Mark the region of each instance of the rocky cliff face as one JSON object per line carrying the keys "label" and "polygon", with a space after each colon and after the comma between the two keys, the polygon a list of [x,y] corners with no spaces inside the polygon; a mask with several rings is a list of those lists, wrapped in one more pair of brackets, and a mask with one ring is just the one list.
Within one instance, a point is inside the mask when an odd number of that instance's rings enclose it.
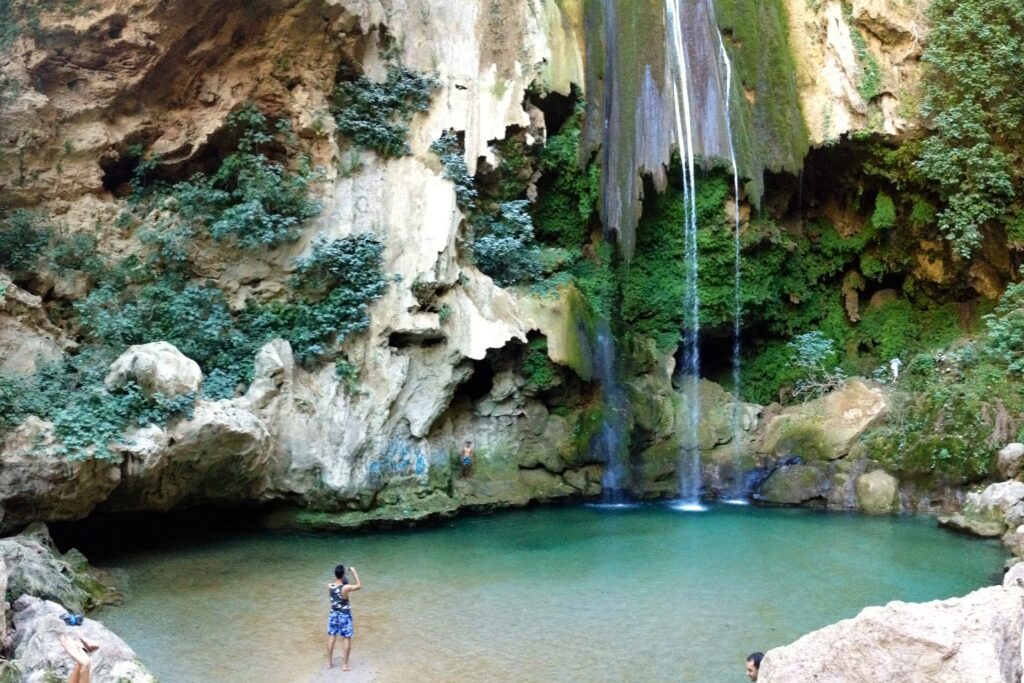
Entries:
{"label": "rocky cliff face", "polygon": [[[0,114],[9,151],[0,162],[0,192],[9,206],[35,206],[52,213],[67,231],[94,233],[103,252],[121,255],[139,252],[139,243],[129,235],[94,228],[112,222],[131,174],[130,147],[141,144],[161,158],[161,172],[185,176],[215,153],[229,113],[249,102],[291,122],[302,146],[326,172],[318,189],[324,209],[296,243],[256,255],[213,249],[199,259],[202,277],[214,278],[236,305],[273,295],[284,287],[293,260],[319,231],[331,238],[370,232],[384,242],[383,271],[392,283],[370,311],[370,328],[351,342],[346,354],[359,369],[359,388],[348,392],[330,365],[316,372],[297,368],[286,341],[269,345],[256,356],[256,377],[244,399],[199,405],[193,419],[174,429],[128,435],[121,462],[104,463],[96,478],[74,469],[58,480],[101,480],[69,510],[22,492],[6,501],[8,529],[35,515],[79,518],[103,500],[110,509],[168,508],[187,501],[293,496],[331,508],[348,503],[368,508],[378,487],[394,477],[406,477],[415,489],[449,491],[452,456],[463,439],[473,438],[481,472],[493,467],[514,490],[520,469],[552,480],[539,486],[545,497],[593,491],[574,452],[574,486],[563,482],[558,443],[572,439],[574,425],[526,395],[514,368],[496,369],[486,357],[541,330],[556,361],[575,353],[564,327],[574,324],[563,303],[542,301],[503,290],[458,255],[464,227],[453,189],[428,146],[447,129],[464,136],[465,160],[471,174],[479,163],[496,163],[491,144],[520,129],[543,141],[546,126],[539,111],[524,104],[524,91],[534,80],[561,94],[580,81],[579,17],[551,2],[490,3],[285,2],[221,3],[197,11],[191,2],[158,3],[126,1],[40,14],[11,44],[3,71],[11,97]],[[435,73],[440,84],[429,111],[411,122],[411,156],[390,160],[353,148],[336,138],[328,101],[339,63],[352,63],[370,78],[383,78],[387,61],[397,58],[408,68]],[[57,359],[74,345],[47,317],[41,298],[64,302],[82,295],[43,277],[28,283],[35,295],[8,281],[4,286],[3,369],[29,375],[40,361]],[[27,438],[9,435],[2,471],[26,484],[18,455]],[[532,483],[524,493],[479,493],[480,502],[511,497],[524,502],[534,497]],[[458,400],[458,388],[474,376],[474,363],[484,364],[470,400]],[[159,357],[134,355],[130,362],[151,362],[175,374]],[[235,480],[238,470],[262,472],[243,485]],[[45,476],[42,460],[29,478]]]}
{"label": "rocky cliff face", "polygon": [[[314,188],[323,208],[294,241],[270,249],[244,251],[200,238],[193,249],[194,281],[214,282],[237,312],[250,303],[280,301],[296,262],[320,232],[329,239],[369,233],[382,241],[386,293],[369,307],[369,328],[347,339],[342,354],[358,373],[358,386],[347,385],[333,366],[297,363],[292,345],[278,339],[258,350],[252,382],[232,399],[199,401],[190,418],[127,432],[110,459],[65,463],[50,424],[32,417],[6,435],[0,477],[10,483],[2,526],[9,530],[34,518],[74,519],[99,511],[161,509],[212,501],[291,500],[327,513],[392,508],[398,516],[596,493],[601,469],[588,453],[597,393],[580,361],[580,319],[571,287],[552,297],[498,286],[467,258],[465,209],[431,145],[446,131],[457,132],[467,173],[496,169],[504,161],[498,143],[513,136],[540,145],[552,131],[550,118],[526,92],[541,89],[552,102],[584,87],[584,9],[579,3],[535,0],[473,2],[305,0],[218,3],[197,9],[193,3],[119,0],[36,9],[20,3],[2,66],[4,95],[0,123],[7,150],[0,158],[0,200],[9,207],[34,207],[49,214],[61,232],[94,236],[100,253],[111,259],[145,254],[146,246],[118,222],[144,147],[158,177],[179,181],[224,159],[231,139],[228,116],[251,102],[295,131],[291,146],[324,170]],[[904,110],[913,99],[922,30],[920,5],[882,2],[794,2],[787,4],[799,95],[811,138],[819,143],[861,129],[897,139],[921,125]],[[47,267],[0,282],[0,363],[5,372],[30,375],[42,364],[76,352],[76,340],[64,312],[93,286],[83,274]],[[341,66],[380,82],[394,64],[436,75],[438,85],[427,110],[411,118],[408,155],[392,158],[360,148],[337,133],[329,102]],[[674,491],[679,403],[671,384],[672,362],[666,354],[634,380],[638,495],[666,494]],[[199,381],[187,359],[149,349],[128,352],[111,374],[135,380],[145,393],[160,371],[194,391]],[[528,342],[543,337],[547,356],[565,369],[557,383],[538,389],[523,372]],[[732,440],[719,396],[705,427],[708,450]],[[472,438],[477,460],[470,482],[454,476],[456,455],[463,440]],[[526,174],[525,193],[535,196],[537,176]],[[774,93],[747,91],[750,104]],[[727,459],[719,454],[709,468],[713,475]]]}

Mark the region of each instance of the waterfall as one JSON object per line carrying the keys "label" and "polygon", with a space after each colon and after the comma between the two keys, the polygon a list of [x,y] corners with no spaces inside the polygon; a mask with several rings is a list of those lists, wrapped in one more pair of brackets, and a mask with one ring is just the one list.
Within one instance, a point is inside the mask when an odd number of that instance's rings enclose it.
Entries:
{"label": "waterfall", "polygon": [[[684,4],[687,15],[683,16],[679,0],[665,0],[676,142],[681,161],[684,208],[684,284],[683,305],[684,327],[680,369],[681,385],[686,407],[684,432],[681,438],[680,475],[680,502],[684,508],[699,508],[701,486],[700,433],[700,308],[696,202],[696,149],[706,159],[727,152],[733,174],[736,221],[734,232],[734,285],[733,374],[737,392],[733,408],[733,433],[738,449],[741,408],[738,395],[742,313],[740,294],[739,174],[732,131],[730,98],[732,85],[732,69],[710,0]],[[692,110],[700,111],[699,128],[695,128]],[[721,83],[721,73],[725,71],[725,88]],[[683,37],[684,27],[687,32],[687,42]],[[724,131],[718,125],[724,121]]]}
{"label": "waterfall", "polygon": [[602,481],[602,502],[606,504],[619,504],[625,500],[626,477],[624,458],[626,448],[627,400],[625,392],[618,379],[614,337],[607,323],[601,320],[595,327],[593,362],[594,373],[601,385],[603,410],[602,421],[593,444],[595,454],[600,461],[606,463]]}
{"label": "waterfall", "polygon": [[731,119],[732,67],[721,32],[718,33],[721,59],[726,72],[725,107],[725,118],[733,183],[734,235],[734,308],[732,362],[733,396],[732,424],[733,452],[733,483],[727,497],[731,502],[742,501],[747,492],[743,479],[740,475],[743,431],[741,421],[742,412],[741,391],[742,313],[741,284],[741,236],[739,172],[737,165]]}
{"label": "waterfall", "polygon": [[700,378],[698,261],[695,183],[695,163],[687,59],[683,46],[678,0],[666,0],[667,22],[670,35],[670,50],[674,67],[672,92],[675,115],[676,137],[681,161],[684,202],[684,251],[685,255],[683,304],[684,322],[681,372],[686,409],[685,431],[681,438],[680,495],[682,504],[699,505],[701,482],[699,436],[700,412]]}

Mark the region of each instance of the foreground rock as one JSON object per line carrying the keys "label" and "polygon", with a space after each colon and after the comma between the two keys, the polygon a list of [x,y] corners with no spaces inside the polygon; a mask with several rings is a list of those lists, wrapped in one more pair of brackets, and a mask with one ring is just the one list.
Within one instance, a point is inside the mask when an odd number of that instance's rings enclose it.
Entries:
{"label": "foreground rock", "polygon": [[1022,673],[1021,646],[1024,615],[1024,566],[1007,573],[1004,585],[980,589],[964,597],[918,604],[893,602],[883,607],[869,607],[855,617],[813,632],[789,645],[769,651],[763,661],[759,678],[760,683],[936,683],[1019,683]]}
{"label": "foreground rock", "polygon": [[54,676],[66,681],[74,663],[58,642],[61,635],[83,636],[100,647],[92,656],[92,679],[97,682],[114,681],[121,683],[148,683],[156,680],[138,659],[134,651],[120,638],[94,619],[85,619],[81,626],[69,627],[61,618],[68,611],[55,602],[28,596],[23,596],[15,601],[13,613],[14,633],[12,644],[14,660],[7,664],[8,676],[14,671],[22,683],[38,683],[54,680]]}
{"label": "foreground rock", "polygon": [[0,563],[6,564],[6,594],[17,600],[22,594],[55,601],[78,613],[112,601],[116,598],[115,592],[101,580],[88,564],[84,556],[74,549],[62,555],[55,547],[46,527],[41,524],[34,524],[16,537],[0,539]]}

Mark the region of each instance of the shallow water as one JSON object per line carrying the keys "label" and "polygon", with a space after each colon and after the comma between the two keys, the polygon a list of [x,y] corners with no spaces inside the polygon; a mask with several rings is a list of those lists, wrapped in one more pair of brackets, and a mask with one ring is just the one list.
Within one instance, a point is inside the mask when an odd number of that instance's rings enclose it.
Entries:
{"label": "shallow water", "polygon": [[104,609],[97,617],[127,640],[163,682],[308,681],[322,669],[328,583],[335,563],[355,564],[365,585],[352,599],[356,628],[352,665],[378,672],[381,681],[681,681],[707,683],[743,681],[743,660],[749,652],[788,643],[808,631],[856,614],[864,606],[895,600],[919,601],[959,595],[991,582],[1003,561],[1000,546],[942,532],[931,519],[872,518],[801,510],[772,510],[727,506],[690,514],[657,505],[629,509],[567,508],[530,510],[457,520],[440,527],[366,535],[320,536],[250,533],[175,541],[156,550],[128,551],[99,562],[118,575],[128,597],[125,606]]}

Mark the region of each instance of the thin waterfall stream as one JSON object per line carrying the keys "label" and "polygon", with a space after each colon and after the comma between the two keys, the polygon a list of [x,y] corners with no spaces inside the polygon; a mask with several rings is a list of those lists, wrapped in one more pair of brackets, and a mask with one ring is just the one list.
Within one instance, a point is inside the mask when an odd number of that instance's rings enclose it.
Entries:
{"label": "thin waterfall stream", "polygon": [[695,158],[687,60],[683,48],[680,14],[677,0],[667,0],[666,7],[674,74],[672,88],[677,142],[681,159],[684,200],[684,241],[685,257],[683,306],[684,322],[682,360],[680,371],[686,408],[685,431],[681,439],[680,488],[680,503],[684,506],[699,506],[701,483],[699,435],[700,413],[700,378],[698,262],[695,184]]}
{"label": "thin waterfall stream", "polygon": [[[683,339],[679,377],[686,410],[684,433],[681,437],[680,472],[680,508],[701,510],[700,497],[702,485],[700,442],[700,312],[698,232],[696,202],[696,172],[698,150],[706,158],[714,157],[713,138],[722,139],[719,121],[724,122],[724,140],[733,177],[734,210],[736,221],[734,231],[734,319],[732,352],[734,397],[732,420],[733,441],[737,450],[733,461],[739,461],[742,404],[739,397],[742,312],[739,197],[739,174],[731,122],[732,68],[721,33],[714,19],[714,9],[710,0],[687,7],[687,17],[682,16],[679,0],[666,0],[666,16],[672,71],[672,88],[676,141],[680,157],[684,206],[684,248]],[[686,25],[690,40],[701,44],[684,44],[683,31]],[[730,492],[730,499],[742,496],[742,482],[736,492]],[[693,111],[701,112],[704,118],[695,125]],[[694,57],[696,63],[688,62],[688,49]],[[722,70],[725,74],[725,85],[722,89]],[[704,100],[695,102],[694,94]]]}
{"label": "thin waterfall stream", "polygon": [[593,361],[594,372],[601,385],[603,409],[602,421],[593,445],[599,460],[606,464],[602,478],[602,504],[621,505],[626,499],[626,480],[625,461],[628,401],[616,370],[616,352],[613,334],[607,322],[601,321],[595,325]]}
{"label": "thin waterfall stream", "polygon": [[731,418],[733,453],[733,483],[726,496],[727,502],[738,503],[746,502],[746,492],[744,484],[744,478],[740,476],[740,463],[742,452],[742,439],[743,427],[741,421],[743,406],[741,398],[742,307],[741,288],[742,278],[739,170],[737,164],[731,119],[732,67],[721,32],[718,33],[721,59],[726,72],[725,107],[725,119],[733,184],[734,233],[734,312],[732,358],[733,408]]}

